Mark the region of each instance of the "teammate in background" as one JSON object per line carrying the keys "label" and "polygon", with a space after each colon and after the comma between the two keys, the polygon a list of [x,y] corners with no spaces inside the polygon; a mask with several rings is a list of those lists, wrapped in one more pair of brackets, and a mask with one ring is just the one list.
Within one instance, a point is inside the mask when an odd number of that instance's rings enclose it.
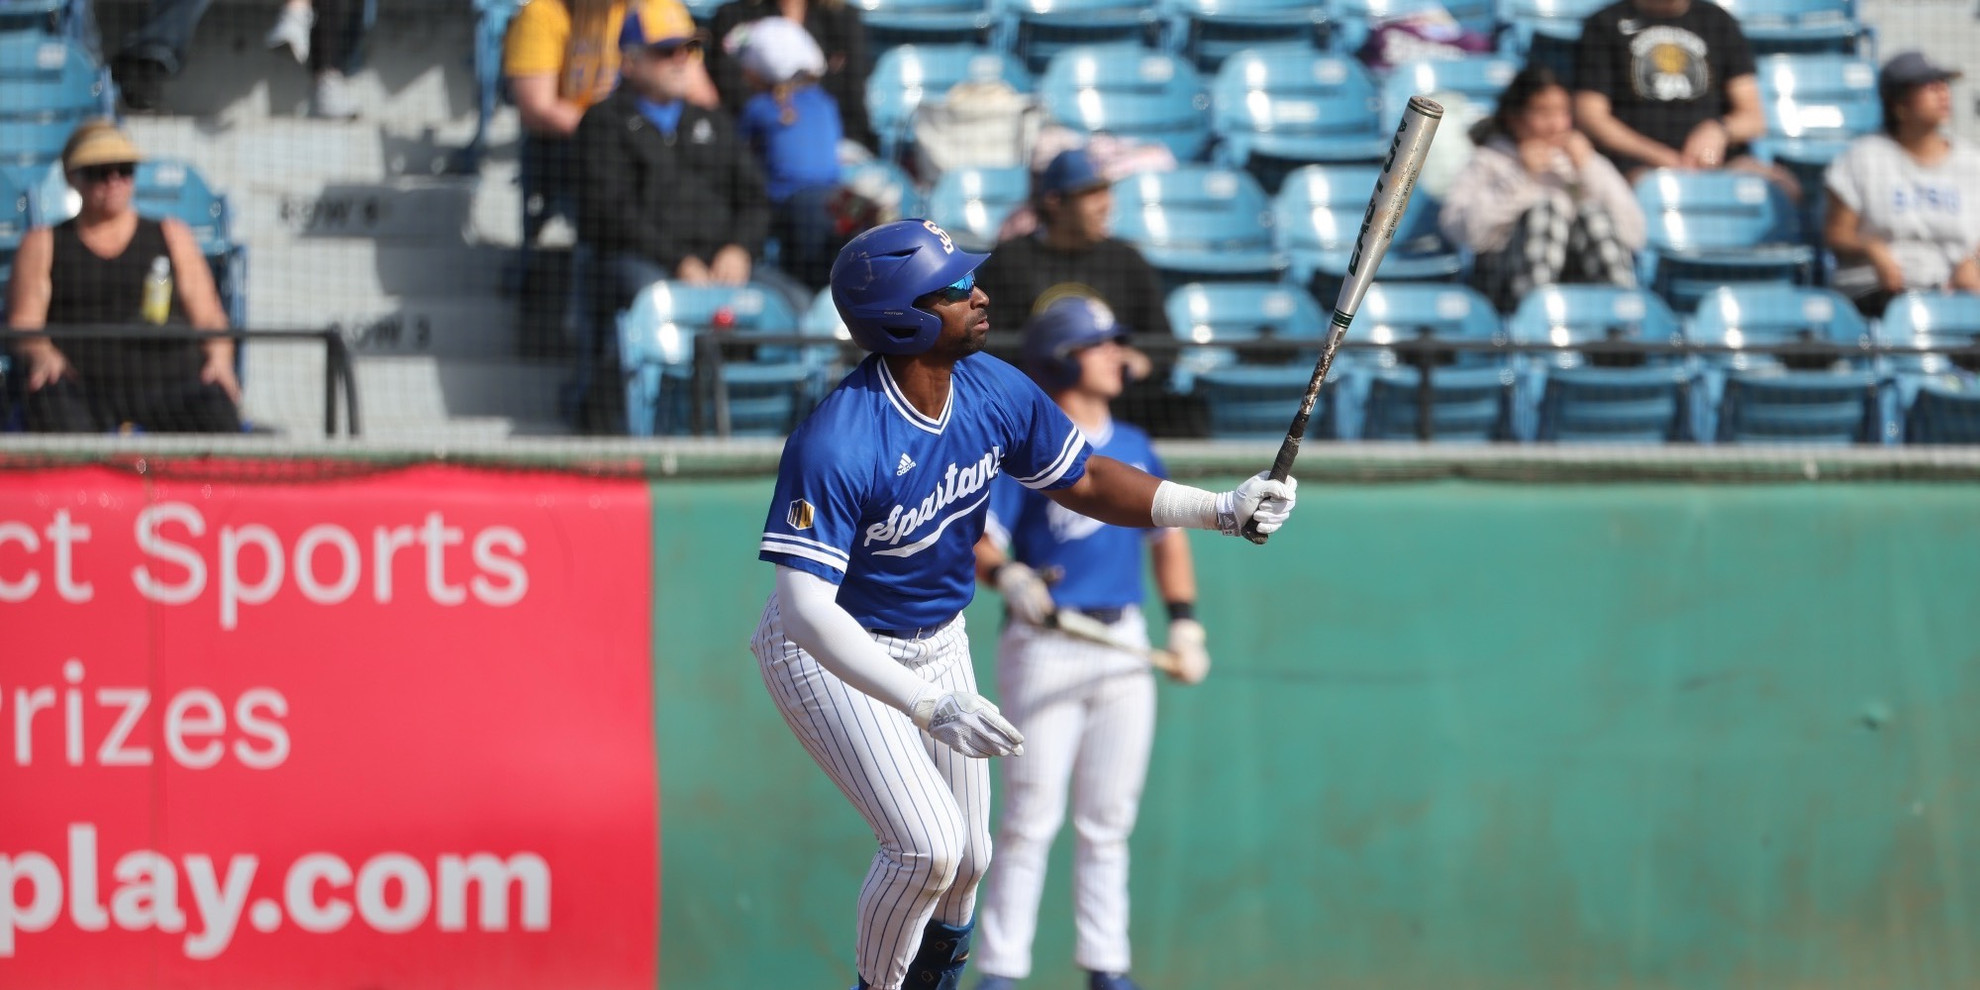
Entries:
{"label": "teammate in background", "polygon": [[[1107,624],[1116,639],[1146,646],[1139,551],[1149,546],[1157,584],[1170,616],[1168,647],[1182,659],[1186,683],[1196,683],[1209,669],[1204,630],[1193,616],[1196,585],[1187,537],[1176,529],[1146,530],[1109,526],[1073,513],[1004,479],[993,484],[986,534],[976,547],[979,578],[1001,589],[1011,616],[998,649],[998,686],[1009,719],[1026,738],[1027,754],[1003,764],[1004,802],[996,838],[1000,866],[984,907],[980,990],[1008,990],[1029,974],[1036,919],[1051,844],[1065,816],[1069,782],[1076,835],[1074,866],[1076,962],[1089,973],[1090,990],[1136,990],[1129,977],[1128,840],[1136,818],[1154,732],[1155,690],[1148,661],[1134,654],[1051,631],[1054,614],[1071,609]],[[1053,304],[1027,322],[1022,347],[1025,369],[1070,418],[1096,452],[1161,476],[1163,469],[1144,431],[1112,419],[1108,405],[1125,385],[1124,331],[1102,303],[1070,297]],[[1053,590],[1040,574],[1062,574]]]}
{"label": "teammate in background", "polygon": [[1206,528],[1234,535],[1251,519],[1266,533],[1280,528],[1294,506],[1295,485],[1258,476],[1221,495],[1165,481],[1110,457],[1095,456],[1068,417],[1016,368],[980,352],[989,326],[987,297],[974,283],[983,256],[958,251],[947,233],[929,221],[906,220],[875,227],[847,243],[830,273],[833,299],[855,342],[871,352],[786,441],[758,557],[776,565],[775,584],[751,643],[771,697],[798,740],[872,828],[880,844],[859,895],[856,952],[860,988],[956,988],[969,953],[976,887],[990,862],[988,757],[1021,754],[1023,738],[976,689],[961,612],[974,593],[974,545],[983,532],[990,483],[1003,472],[1067,509],[1120,526]]}

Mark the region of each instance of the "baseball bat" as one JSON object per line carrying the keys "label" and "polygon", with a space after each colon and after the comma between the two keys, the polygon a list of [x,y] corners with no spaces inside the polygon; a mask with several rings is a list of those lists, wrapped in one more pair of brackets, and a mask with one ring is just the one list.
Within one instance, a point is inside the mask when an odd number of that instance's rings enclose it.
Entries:
{"label": "baseball bat", "polygon": [[[1421,96],[1412,96],[1406,108],[1378,178],[1353,249],[1320,356],[1300,404],[1269,472],[1274,481],[1287,479],[1339,345],[1393,239],[1444,112],[1440,104]],[[1247,521],[1243,535],[1254,544],[1264,544],[1269,536],[1258,531],[1255,522]]]}
{"label": "baseball bat", "polygon": [[1142,657],[1158,670],[1173,677],[1181,675],[1177,657],[1171,651],[1129,643],[1117,637],[1107,625],[1086,615],[1065,609],[1058,609],[1054,613],[1049,625],[1068,635]]}

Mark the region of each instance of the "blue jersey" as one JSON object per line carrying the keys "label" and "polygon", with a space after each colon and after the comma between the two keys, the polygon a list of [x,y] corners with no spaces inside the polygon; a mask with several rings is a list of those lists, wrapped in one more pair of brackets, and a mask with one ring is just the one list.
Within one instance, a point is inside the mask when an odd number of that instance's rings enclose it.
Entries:
{"label": "blue jersey", "polygon": [[[1071,511],[1019,486],[1000,482],[993,489],[988,530],[993,541],[1007,548],[1007,555],[1041,572],[1054,567],[1063,571],[1052,591],[1053,601],[1062,606],[1085,609],[1112,608],[1139,603],[1144,595],[1140,554],[1150,530],[1110,525]],[[1094,452],[1130,464],[1158,477],[1167,477],[1146,433],[1131,425],[1112,423],[1102,435],[1088,438]]]}
{"label": "blue jersey", "polygon": [[974,546],[982,532],[992,482],[1001,472],[1030,489],[1049,490],[1070,486],[1084,475],[1088,444],[1062,411],[1025,375],[1001,360],[977,353],[956,363],[949,398],[939,418],[931,419],[912,407],[881,358],[871,355],[840,383],[787,440],[759,553],[762,560],[802,570],[841,585],[836,601],[868,629],[913,629],[934,626],[959,613],[971,600],[975,581]]}

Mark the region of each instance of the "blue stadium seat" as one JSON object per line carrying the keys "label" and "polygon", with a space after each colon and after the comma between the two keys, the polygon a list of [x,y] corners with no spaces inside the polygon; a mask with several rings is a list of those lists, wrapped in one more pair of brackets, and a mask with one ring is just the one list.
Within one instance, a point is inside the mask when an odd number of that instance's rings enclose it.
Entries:
{"label": "blue stadium seat", "polygon": [[1170,287],[1193,281],[1277,279],[1285,263],[1273,246],[1270,204],[1254,180],[1244,172],[1212,166],[1194,165],[1167,172],[1148,172],[1129,176],[1114,184],[1115,235],[1133,243]]}
{"label": "blue stadium seat", "polygon": [[76,125],[92,117],[107,115],[113,107],[109,79],[80,46],[61,37],[29,31],[0,33],[0,165],[33,165],[53,162]]}
{"label": "blue stadium seat", "polygon": [[[1356,349],[1342,350],[1335,365],[1343,369],[1339,415],[1341,435],[1363,439],[1405,441],[1419,438],[1427,400],[1431,438],[1441,441],[1480,442],[1507,437],[1509,401],[1514,383],[1513,371],[1501,354],[1474,350],[1423,353]],[[1489,301],[1467,286],[1379,282],[1371,286],[1346,334],[1349,341],[1383,344],[1416,339],[1479,342],[1503,339],[1503,328]],[[1428,394],[1421,387],[1425,367],[1429,369]]]}
{"label": "blue stadium seat", "polygon": [[1688,393],[1692,373],[1688,362],[1676,356],[1645,355],[1640,362],[1583,353],[1576,345],[1612,340],[1668,344],[1682,341],[1681,323],[1660,298],[1643,290],[1593,284],[1542,287],[1524,298],[1508,322],[1508,332],[1517,344],[1549,344],[1560,350],[1521,357],[1521,424],[1532,423],[1534,438],[1549,441],[1611,443],[1676,441],[1689,435]]}
{"label": "blue stadium seat", "polygon": [[1373,24],[1378,20],[1396,18],[1419,12],[1442,11],[1449,14],[1465,29],[1491,35],[1497,31],[1496,0],[1332,0],[1332,17],[1334,21],[1334,35],[1330,44],[1334,50],[1351,53],[1359,51],[1366,44]]}
{"label": "blue stadium seat", "polygon": [[1039,81],[1039,92],[1052,119],[1083,132],[1101,132],[1164,144],[1181,162],[1197,159],[1211,135],[1208,120],[1209,95],[1195,69],[1176,56],[1127,45],[1112,45],[1069,49],[1053,58]]}
{"label": "blue stadium seat", "polygon": [[1720,0],[1719,5],[1736,17],[1755,54],[1789,52],[1862,52],[1869,42],[1869,30],[1857,17],[1855,0]]}
{"label": "blue stadium seat", "polygon": [[699,409],[702,432],[713,432],[716,403],[726,402],[733,435],[784,435],[798,423],[820,391],[827,369],[809,352],[828,348],[764,347],[753,361],[737,359],[722,363],[722,379],[713,386],[724,394],[697,403],[694,357],[697,340],[710,333],[724,310],[733,321],[726,333],[741,341],[751,332],[789,336],[799,330],[799,320],[777,291],[758,284],[741,287],[690,286],[664,281],[648,286],[619,317],[617,328],[622,368],[626,375],[627,430],[637,436],[685,434],[693,430]]}
{"label": "blue stadium seat", "polygon": [[924,197],[911,176],[897,164],[877,159],[842,166],[841,184],[847,187],[871,189],[895,200],[898,218],[926,217],[927,204]]}
{"label": "blue stadium seat", "polygon": [[[1497,99],[1521,66],[1517,60],[1504,55],[1481,55],[1458,59],[1434,59],[1404,63],[1394,67],[1382,82],[1383,130],[1394,131],[1411,96],[1453,92],[1461,96],[1469,107],[1482,115],[1490,115],[1496,107]],[[1446,125],[1453,123],[1447,116]]]}
{"label": "blue stadium seat", "polygon": [[[1187,283],[1169,293],[1164,308],[1174,335],[1192,346],[1182,352],[1173,370],[1172,386],[1177,393],[1196,395],[1204,401],[1213,437],[1283,437],[1318,358],[1318,342],[1327,322],[1322,310],[1306,292],[1280,284],[1261,282]],[[1308,430],[1313,436],[1330,435],[1334,430],[1329,400],[1318,404]],[[1282,351],[1241,351],[1216,345],[1267,340],[1296,342]]]}
{"label": "blue stadium seat", "polygon": [[942,98],[954,85],[967,81],[1003,80],[1020,93],[1032,92],[1032,78],[1016,57],[976,45],[948,44],[944,45],[902,45],[885,50],[876,61],[868,80],[865,99],[871,125],[881,141],[881,156],[895,161],[899,148],[908,142],[914,112],[923,102]]}
{"label": "blue stadium seat", "polygon": [[1147,0],[992,0],[1001,47],[1017,55],[1034,72],[1042,71],[1062,52],[1084,47],[1106,47],[1117,43],[1140,46],[1156,41],[1162,23],[1157,5]]}
{"label": "blue stadium seat", "polygon": [[851,341],[850,334],[832,299],[830,291],[828,287],[819,291],[800,319],[800,331],[807,336],[828,337],[843,341]]}
{"label": "blue stadium seat", "polygon": [[476,86],[477,106],[476,128],[464,152],[469,170],[477,168],[486,148],[489,127],[500,99],[502,76],[501,70],[504,42],[508,25],[521,3],[517,0],[471,0],[475,17],[472,68]]}
{"label": "blue stadium seat", "polygon": [[[1972,357],[1949,358],[1944,354],[1891,355],[1886,366],[1895,376],[1894,406],[1903,410],[1904,438],[1907,443],[1980,443],[1980,380],[1974,373],[1980,364]],[[1927,348],[1968,348],[1980,343],[1980,297],[1970,293],[1910,292],[1897,295],[1885,309],[1878,334],[1887,345]]]}
{"label": "blue stadium seat", "polygon": [[951,234],[958,247],[971,251],[987,251],[995,246],[999,229],[1007,216],[1026,201],[1029,191],[1030,175],[1024,168],[963,169],[944,172],[929,196],[928,217]]}
{"label": "blue stadium seat", "polygon": [[1570,45],[1580,39],[1582,24],[1586,18],[1609,4],[1612,0],[1499,0],[1497,19],[1505,28],[1504,41],[1510,52],[1520,55],[1529,52],[1538,40]]}
{"label": "blue stadium seat", "polygon": [[[1739,443],[1841,444],[1883,441],[1887,437],[1881,376],[1868,358],[1790,360],[1738,351],[1702,357],[1695,420],[1698,436]],[[1874,341],[1872,329],[1849,300],[1829,290],[1780,284],[1725,286],[1706,295],[1691,321],[1688,334],[1692,340],[1735,348],[1808,341],[1867,346]]]}
{"label": "blue stadium seat", "polygon": [[1757,75],[1767,127],[1767,134],[1753,144],[1756,152],[1789,170],[1805,190],[1799,213],[1804,233],[1818,237],[1825,219],[1827,198],[1823,193],[1825,168],[1857,137],[1879,131],[1883,110],[1876,86],[1877,66],[1866,58],[1840,54],[1791,54],[1766,56],[1757,60]]}
{"label": "blue stadium seat", "polygon": [[136,173],[133,199],[136,210],[143,216],[160,219],[170,217],[184,222],[191,230],[212,271],[231,325],[238,327],[246,326],[246,247],[235,240],[231,230],[231,214],[227,198],[213,191],[196,169],[184,162],[167,159],[152,159],[140,163]]}
{"label": "blue stadium seat", "polygon": [[[1290,279],[1308,288],[1316,297],[1331,302],[1343,278],[1380,169],[1373,165],[1303,166],[1288,175],[1273,201],[1275,246],[1287,256]],[[1437,203],[1419,190],[1409,201],[1390,248],[1378,271],[1385,283],[1460,280],[1468,269],[1467,258],[1444,240],[1437,229]]]}
{"label": "blue stadium seat", "polygon": [[1327,39],[1330,28],[1329,5],[1308,0],[1169,0],[1167,47],[1188,60],[1203,72],[1214,73],[1224,60],[1242,49],[1264,45],[1293,44],[1319,49]]}
{"label": "blue stadium seat", "polygon": [[[23,238],[32,225],[31,203],[31,190],[38,177],[36,171],[9,167],[0,167],[0,284],[5,284],[15,255]],[[4,315],[6,304],[4,299],[0,299],[0,315]]]}
{"label": "blue stadium seat", "polygon": [[1252,171],[1268,189],[1276,189],[1290,169],[1305,163],[1379,162],[1386,153],[1391,136],[1382,132],[1380,98],[1371,77],[1358,60],[1291,46],[1240,52],[1223,63],[1212,86],[1214,132],[1218,138],[1217,161]]}
{"label": "blue stadium seat", "polygon": [[988,0],[860,0],[861,20],[867,34],[870,51],[881,51],[900,45],[948,45],[952,44],[981,45],[990,40],[997,22]]}
{"label": "blue stadium seat", "polygon": [[1648,224],[1648,246],[1639,256],[1640,279],[1682,312],[1692,309],[1706,292],[1721,284],[1761,282],[1811,282],[1816,254],[1808,244],[1799,243],[1797,215],[1778,186],[1754,174],[1729,170],[1702,172],[1661,169],[1646,173],[1634,187]]}

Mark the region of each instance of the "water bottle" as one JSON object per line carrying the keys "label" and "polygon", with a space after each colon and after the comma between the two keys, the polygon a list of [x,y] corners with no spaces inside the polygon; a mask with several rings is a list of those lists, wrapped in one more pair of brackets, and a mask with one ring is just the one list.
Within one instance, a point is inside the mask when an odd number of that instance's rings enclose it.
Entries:
{"label": "water bottle", "polygon": [[142,301],[142,317],[148,323],[159,325],[166,323],[171,309],[173,286],[170,262],[165,256],[155,258],[144,281]]}

